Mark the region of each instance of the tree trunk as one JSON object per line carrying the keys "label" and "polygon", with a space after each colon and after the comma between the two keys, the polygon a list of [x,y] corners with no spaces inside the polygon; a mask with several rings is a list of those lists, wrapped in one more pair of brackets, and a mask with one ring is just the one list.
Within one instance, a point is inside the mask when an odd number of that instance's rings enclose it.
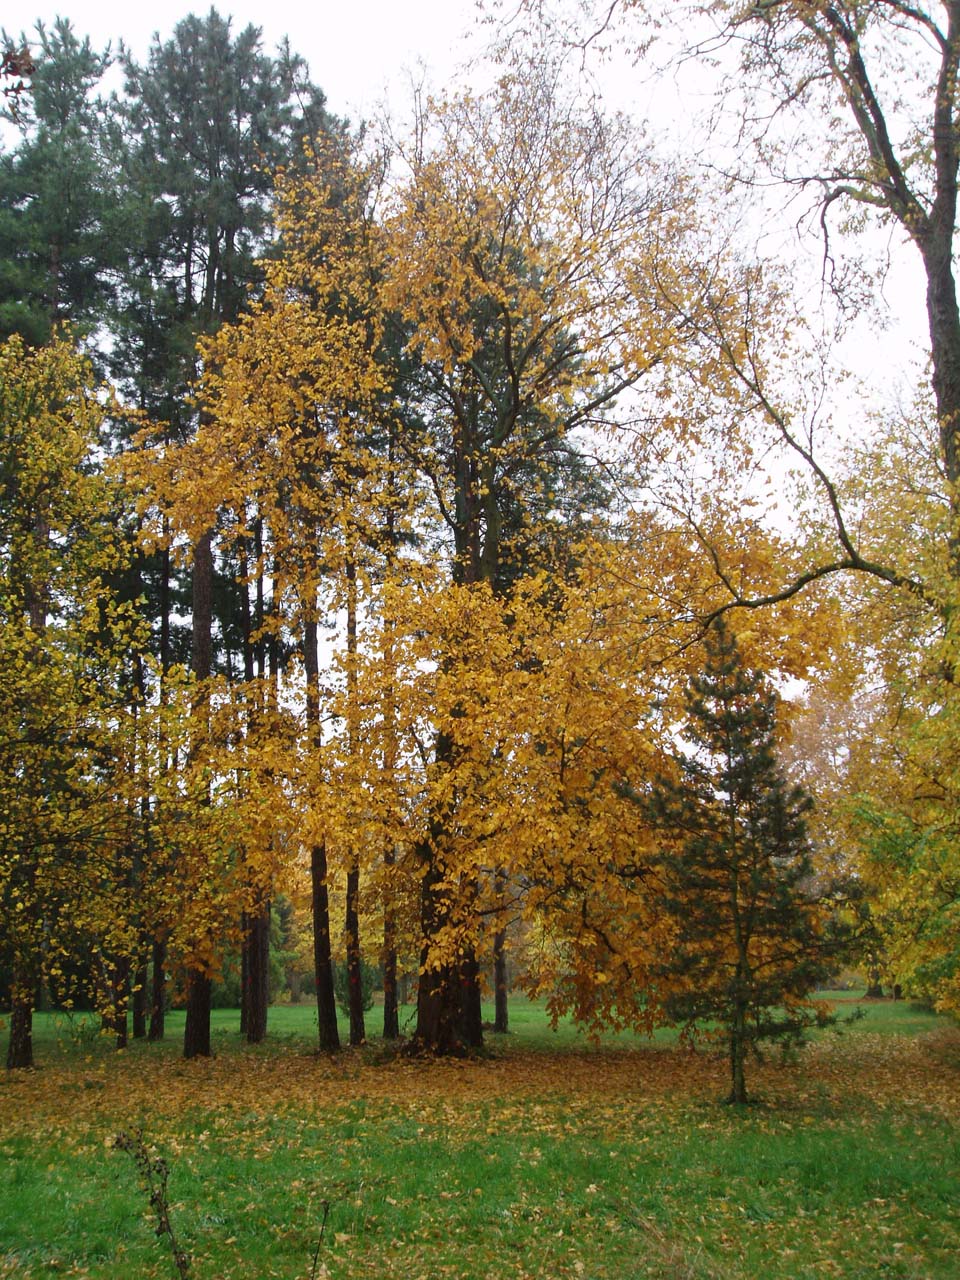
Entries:
{"label": "tree trunk", "polygon": [[728,1100],[730,1104],[746,1104],[748,1100],[745,1082],[745,1057],[747,1040],[745,1014],[745,1009],[736,1008],[730,1035],[731,1090]]}
{"label": "tree trunk", "polygon": [[421,953],[417,1000],[417,1023],[412,1045],[415,1051],[431,1053],[440,1056],[459,1056],[465,1049],[461,1039],[461,1009],[458,967],[452,963],[435,964],[431,955],[432,943],[449,914],[449,904],[439,885],[444,877],[431,850],[424,850],[428,867],[421,883],[421,921],[424,937]]}
{"label": "tree trunk", "polygon": [[495,880],[499,912],[498,917],[498,926],[494,936],[493,952],[494,962],[494,983],[495,1005],[494,1032],[502,1034],[508,1033],[508,1012],[505,909],[506,876],[502,870],[497,870]]}
{"label": "tree trunk", "polygon": [[[321,1051],[336,1052],[340,1049],[331,947],[326,848],[324,842],[319,842],[311,849],[311,879],[315,977],[318,1018],[319,1044]],[[304,667],[306,686],[308,721],[315,735],[314,748],[320,750],[319,661],[316,624],[311,607],[306,610],[303,637]]]}
{"label": "tree trunk", "polygon": [[130,971],[131,965],[129,957],[121,957],[111,967],[112,990],[111,995],[111,1007],[112,1027],[116,1036],[116,1048],[120,1050],[125,1049],[128,1043],[128,1015]]}
{"label": "tree trunk", "polygon": [[240,1035],[246,1037],[249,1023],[250,993],[249,987],[250,980],[251,920],[245,911],[241,913],[240,988]]}
{"label": "tree trunk", "polygon": [[495,1009],[494,1029],[496,1033],[504,1034],[508,1032],[509,1017],[508,1012],[507,967],[505,948],[506,932],[499,929],[494,938],[494,975]]}
{"label": "tree trunk", "polygon": [[270,904],[266,903],[259,913],[249,921],[249,929],[245,945],[247,955],[246,974],[247,985],[243,995],[246,1009],[246,1024],[244,1029],[248,1043],[261,1043],[265,1037],[267,1028],[269,997],[269,956]]}
{"label": "tree trunk", "polygon": [[147,962],[143,961],[136,968],[133,995],[133,1039],[144,1039],[147,1035],[147,1016],[149,973]]}
{"label": "tree trunk", "polygon": [[326,851],[323,843],[313,846],[311,857],[311,873],[316,994],[318,1014],[319,1044],[321,1051],[337,1052],[340,1048],[330,935]]}
{"label": "tree trunk", "polygon": [[461,1001],[461,1033],[465,1044],[471,1048],[481,1048],[483,1044],[482,1014],[479,967],[474,946],[468,945],[460,965]]}
{"label": "tree trunk", "polygon": [[163,1041],[165,1030],[166,976],[165,970],[166,954],[166,945],[164,941],[154,940],[152,951],[152,974],[149,1029],[147,1038],[152,1042]]}
{"label": "tree trunk", "polygon": [[[395,916],[392,904],[388,901],[384,914],[382,960],[384,1002],[383,1011],[383,1038],[392,1040],[399,1038],[399,1025],[397,975],[397,955],[395,943]],[[386,866],[393,866],[395,859],[391,848],[384,856]],[[389,883],[385,891],[389,894],[390,888]]]}
{"label": "tree trunk", "polygon": [[199,1056],[209,1057],[211,1053],[211,1005],[212,983],[209,976],[196,970],[190,970],[187,976],[187,1002],[183,1057],[189,1059]]}
{"label": "tree trunk", "polygon": [[34,999],[34,984],[32,976],[19,967],[15,967],[11,987],[11,1006],[10,1033],[6,1063],[7,1069],[28,1069],[34,1066],[32,1039],[32,1018]]}
{"label": "tree trunk", "polygon": [[[360,874],[359,860],[355,849],[351,849],[347,879],[345,921],[348,986],[348,1001],[351,1045],[357,1046],[365,1042],[361,954],[359,930],[359,896]],[[349,558],[345,565],[347,593],[347,655],[348,727],[349,747],[351,755],[358,750],[357,661],[357,593],[356,566]]]}
{"label": "tree trunk", "polygon": [[347,877],[345,933],[346,939],[350,1036],[350,1044],[355,1046],[365,1043],[365,1025],[363,1003],[361,953],[360,948],[358,903],[359,893],[359,867],[354,859]]}
{"label": "tree trunk", "polygon": [[[212,532],[207,530],[198,540],[194,548],[192,595],[192,643],[191,668],[198,681],[208,680],[212,669],[212,619],[214,570]],[[211,979],[207,974],[193,970],[187,973],[188,998],[183,1057],[210,1056]],[[207,696],[201,692],[200,701],[205,702]]]}

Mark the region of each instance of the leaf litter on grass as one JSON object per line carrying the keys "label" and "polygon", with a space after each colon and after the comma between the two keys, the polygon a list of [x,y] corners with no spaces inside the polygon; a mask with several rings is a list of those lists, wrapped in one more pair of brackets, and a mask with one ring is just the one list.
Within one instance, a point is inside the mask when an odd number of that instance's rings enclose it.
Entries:
{"label": "leaf litter on grass", "polygon": [[[726,1061],[717,1055],[670,1049],[537,1053],[512,1051],[492,1059],[429,1063],[399,1059],[373,1067],[351,1052],[337,1059],[227,1049],[217,1059],[188,1061],[133,1051],[9,1076],[0,1089],[1,1153],[27,1162],[38,1147],[70,1178],[104,1177],[105,1135],[140,1121],[174,1167],[185,1230],[192,1231],[197,1279],[257,1276],[256,1250],[269,1273],[302,1280],[311,1226],[326,1199],[333,1205],[325,1264],[331,1277],[544,1276],[622,1280],[636,1275],[706,1280],[753,1276],[860,1275],[873,1258],[877,1275],[948,1277],[950,1249],[960,1246],[956,1214],[922,1168],[911,1183],[910,1148],[939,1147],[941,1160],[954,1160],[958,1142],[960,1063],[948,1031],[931,1037],[855,1036],[814,1043],[793,1066],[772,1062],[756,1069],[751,1084],[764,1103],[743,1116],[717,1104],[726,1087]],[[900,1143],[904,1154],[885,1161],[876,1143]],[[867,1172],[850,1161],[849,1146],[866,1147]],[[117,1259],[87,1271],[92,1278],[110,1275]]]}

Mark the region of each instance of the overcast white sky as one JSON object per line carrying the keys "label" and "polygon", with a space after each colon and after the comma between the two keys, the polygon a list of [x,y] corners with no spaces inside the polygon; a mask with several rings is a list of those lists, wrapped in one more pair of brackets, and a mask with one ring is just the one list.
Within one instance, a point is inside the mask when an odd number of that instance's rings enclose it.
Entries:
{"label": "overcast white sky", "polygon": [[[456,66],[488,38],[478,26],[474,0],[310,0],[297,4],[284,0],[223,0],[215,6],[223,16],[232,16],[234,32],[252,23],[262,29],[265,49],[271,53],[286,34],[293,50],[308,60],[313,80],[325,90],[331,111],[356,121],[373,113],[388,87],[393,105],[402,111],[405,87],[422,63],[429,69],[432,85],[449,84]],[[33,6],[27,0],[12,23],[8,12],[3,24],[10,35],[31,30],[37,18],[49,25],[57,15],[70,18],[78,35],[88,34],[97,49],[122,38],[140,60],[144,58],[154,31],[168,38],[178,20],[192,12],[202,15],[209,11],[209,0],[163,0],[159,3],[124,3],[120,0],[38,0]]]}
{"label": "overcast white sky", "polygon": [[[431,88],[462,86],[475,76],[464,69],[467,59],[479,57],[491,38],[491,28],[482,24],[476,0],[305,0],[298,4],[288,0],[220,0],[216,6],[222,15],[231,15],[235,32],[251,23],[262,29],[264,48],[271,53],[286,34],[293,50],[308,60],[313,80],[325,91],[330,111],[356,122],[374,115],[387,99],[395,116],[407,117],[411,103],[411,83],[425,78]],[[697,155],[695,117],[709,102],[710,80],[701,69],[687,63],[683,70],[658,77],[651,63],[636,66],[626,54],[617,62],[593,62],[607,103],[654,122],[657,132],[670,134],[674,155]],[[78,35],[89,35],[97,48],[123,40],[140,60],[145,58],[154,31],[167,39],[178,21],[191,12],[206,14],[211,0],[161,0],[153,4],[106,0],[27,0],[13,24],[8,16],[1,22],[11,36],[30,31],[38,18],[49,24],[59,15],[71,18]],[[902,362],[905,329],[909,346],[922,331],[922,295],[916,288],[916,265],[908,250],[904,259],[898,252],[898,267],[907,273],[903,289],[895,271],[890,294],[905,301],[898,310],[906,323],[881,337],[866,324],[854,341],[861,355],[869,347],[878,366],[885,367],[886,377]]]}

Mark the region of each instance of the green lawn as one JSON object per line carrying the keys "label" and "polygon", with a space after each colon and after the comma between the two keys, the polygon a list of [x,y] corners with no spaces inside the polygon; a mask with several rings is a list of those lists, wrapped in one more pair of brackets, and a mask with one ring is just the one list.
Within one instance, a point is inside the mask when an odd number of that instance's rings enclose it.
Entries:
{"label": "green lawn", "polygon": [[172,1014],[165,1045],[134,1044],[124,1054],[52,1014],[37,1017],[37,1071],[0,1076],[0,1276],[177,1277],[167,1240],[158,1238],[131,1157],[110,1145],[114,1133],[142,1126],[148,1143],[169,1162],[172,1216],[196,1278],[310,1278],[325,1202],[331,1205],[315,1275],[353,1280],[515,1277],[674,1278],[955,1277],[960,1249],[960,1036],[948,1022],[906,1004],[867,1003],[865,1018],[838,1035],[825,1033],[791,1065],[772,1061],[752,1073],[758,1105],[738,1112],[718,1103],[726,1088],[725,1062],[712,1049],[692,1053],[664,1034],[652,1042],[623,1034],[593,1046],[566,1023],[552,1032],[540,1007],[514,999],[508,1037],[489,1036],[490,1057],[466,1062],[387,1061],[376,1045],[332,1059],[314,1054],[315,1018],[310,1006],[271,1009],[269,1042],[252,1048],[241,1041],[234,1011],[215,1014],[215,1060],[185,1063],[178,1055],[182,1015]]}

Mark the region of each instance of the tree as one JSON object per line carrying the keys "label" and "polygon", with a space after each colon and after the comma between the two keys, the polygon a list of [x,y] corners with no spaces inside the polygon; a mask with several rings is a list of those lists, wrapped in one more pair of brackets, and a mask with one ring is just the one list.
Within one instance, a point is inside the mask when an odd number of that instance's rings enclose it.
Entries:
{"label": "tree", "polygon": [[670,956],[660,967],[661,978],[676,986],[664,1002],[668,1016],[688,1029],[711,1020],[723,1027],[729,1046],[732,1103],[746,1103],[745,1060],[766,1040],[796,1041],[807,1026],[824,1023],[824,1011],[807,999],[839,954],[841,935],[830,930],[816,879],[804,818],[812,802],[799,788],[788,786],[775,758],[776,699],[758,672],[743,668],[735,639],[720,621],[707,634],[705,671],[690,681],[682,750],[676,757],[676,776],[658,779],[649,798],[651,816],[663,843],[652,864],[663,883],[662,903],[675,933]]}
{"label": "tree", "polygon": [[[816,313],[768,259],[723,272],[698,315],[671,281],[669,299],[701,332],[738,389],[744,431],[729,432],[733,413],[723,412],[725,447],[732,458],[757,457],[760,440],[777,442],[807,479],[808,504],[799,514],[804,554],[786,561],[767,590],[733,572],[716,543],[696,532],[727,593],[703,619],[731,609],[761,608],[827,581],[844,602],[855,649],[864,658],[860,686],[867,691],[883,667],[876,652],[901,645],[885,709],[892,720],[876,727],[902,766],[893,792],[866,784],[858,811],[873,814],[860,848],[874,851],[858,864],[889,905],[890,954],[910,957],[906,972],[926,972],[921,939],[927,941],[939,1000],[952,1001],[957,877],[949,853],[957,811],[952,769],[941,766],[955,742],[960,544],[960,329],[954,251],[960,160],[958,83],[960,8],[953,0],[764,0],[754,5],[731,0],[664,5],[657,0],[624,0],[604,8],[600,28],[618,12],[635,11],[682,42],[684,60],[700,59],[718,76],[710,156],[749,208],[758,209],[778,191],[789,202],[791,223],[816,231],[823,284]],[[882,314],[883,256],[891,250],[912,269],[912,281],[925,306],[930,366],[919,375],[926,392],[890,433],[875,434],[871,414],[848,414],[851,344],[837,350],[832,343],[853,315]],[[842,433],[856,436],[866,463],[854,481],[837,466],[836,440]],[[902,465],[916,434],[928,456],[919,470]],[[901,839],[877,838],[876,820],[882,814]],[[882,612],[892,629],[885,643],[874,624]],[[878,378],[867,394],[890,394]],[[778,316],[772,342],[765,335],[773,313]],[[905,906],[923,905],[920,920]]]}
{"label": "tree", "polygon": [[[308,79],[305,64],[284,45],[273,58],[263,52],[260,30],[250,25],[234,37],[229,20],[213,9],[203,18],[191,15],[178,23],[170,40],[155,39],[144,67],[125,54],[125,145],[122,158],[124,204],[132,246],[124,276],[112,367],[122,388],[155,420],[157,435],[166,444],[187,442],[199,425],[190,390],[199,370],[197,340],[238,319],[263,276],[258,256],[266,250],[275,170],[300,162],[302,137],[333,129],[320,92]],[[264,627],[251,614],[244,548],[235,589],[218,591],[214,511],[208,524],[193,528],[190,663],[201,681],[230,660],[229,642],[238,637],[244,678],[251,679],[257,655],[262,678],[264,647],[255,654],[253,634]],[[143,585],[157,585],[150,604],[157,615],[161,671],[166,671],[174,658],[174,600],[169,537],[161,540],[158,565],[143,564]],[[244,992],[265,991],[269,907],[265,900],[253,910],[245,959],[253,970]],[[188,1040],[209,1023],[209,993],[204,975],[197,975],[187,1028]],[[257,1035],[264,1022],[262,1001],[250,1028]],[[263,566],[255,576],[262,601]],[[209,1031],[202,1029],[197,1042],[205,1046]],[[162,971],[162,947],[154,965]]]}
{"label": "tree", "polygon": [[110,61],[109,51],[95,53],[88,38],[79,39],[68,19],[58,18],[50,31],[38,22],[34,52],[28,52],[27,36],[21,36],[22,57],[30,67],[30,86],[18,88],[16,105],[5,112],[21,133],[19,145],[0,160],[0,337],[20,332],[33,345],[49,340],[54,325],[69,321],[78,332],[94,329],[105,317],[119,260],[114,193],[115,175],[109,144],[110,106],[94,94]]}
{"label": "tree", "polygon": [[[431,104],[418,122],[415,144],[403,153],[410,175],[398,185],[383,222],[388,250],[382,297],[409,330],[408,349],[417,359],[400,445],[429,483],[445,533],[451,584],[468,592],[444,591],[454,616],[470,617],[469,591],[491,587],[507,607],[511,583],[542,568],[559,540],[544,532],[557,522],[566,481],[577,473],[577,429],[606,427],[621,397],[656,370],[679,335],[660,317],[647,269],[664,228],[682,235],[685,203],[679,184],[634,143],[621,124],[564,94],[561,68],[542,58],[506,76],[488,94]],[[416,843],[422,862],[422,943],[416,1043],[439,1052],[482,1041],[475,950],[483,921],[468,906],[483,877],[472,854],[461,859],[458,849],[472,846],[457,810],[464,792],[456,782],[471,754],[463,724],[480,709],[464,704],[435,725],[431,788],[441,801]],[[473,635],[463,635],[465,655],[439,650],[434,659],[452,672],[474,666]],[[459,626],[444,627],[448,639],[457,643]],[[483,616],[486,604],[480,591],[476,615]]]}
{"label": "tree", "polygon": [[69,958],[101,946],[107,951],[126,948],[125,881],[132,809],[127,785],[133,758],[125,700],[131,656],[142,639],[130,615],[110,595],[107,584],[123,558],[118,526],[118,492],[97,467],[105,411],[95,395],[89,366],[62,337],[33,352],[14,336],[0,350],[0,743],[0,947],[13,972],[9,1067],[32,1065],[31,1020],[34,997],[41,980],[58,981]]}

